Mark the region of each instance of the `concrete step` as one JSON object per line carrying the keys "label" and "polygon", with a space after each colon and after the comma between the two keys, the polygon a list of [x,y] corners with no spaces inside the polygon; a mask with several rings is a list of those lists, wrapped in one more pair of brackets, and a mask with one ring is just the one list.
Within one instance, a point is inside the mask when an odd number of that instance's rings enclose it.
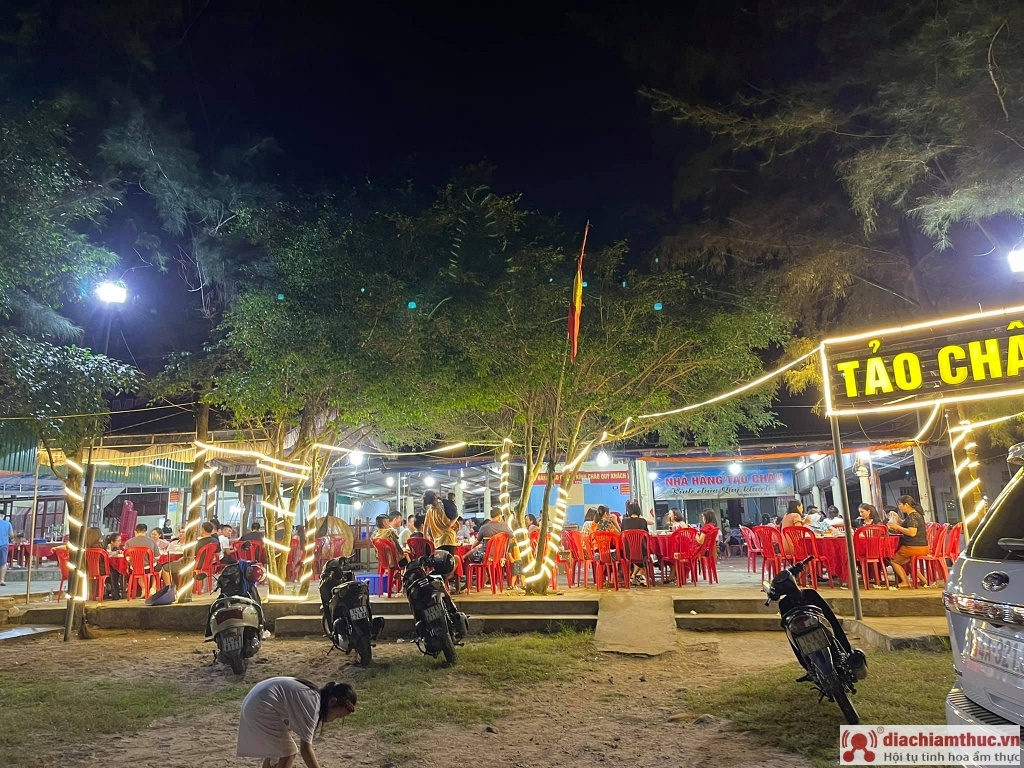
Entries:
{"label": "concrete step", "polygon": [[725,613],[696,615],[676,613],[675,618],[677,628],[695,631],[781,631],[780,618],[776,615],[726,614]]}
{"label": "concrete step", "polygon": [[886,650],[902,650],[909,649],[948,652],[950,647],[948,627],[945,618],[931,617],[923,617],[914,619],[883,617],[874,617],[859,621],[851,619],[843,620],[844,629],[850,635],[855,635],[862,641],[863,647]]}
{"label": "concrete step", "polygon": [[[902,596],[890,596],[882,590],[876,594],[862,595],[862,612],[865,617],[908,617],[945,616],[940,590],[929,589],[920,595]],[[737,598],[691,597],[684,595],[674,595],[674,609],[677,614],[688,613],[692,610],[700,614],[762,614],[769,610],[764,607],[765,598],[756,594],[749,599]],[[820,592],[837,615],[850,615],[854,614],[852,597],[845,590],[837,596],[827,589]]]}
{"label": "concrete step", "polygon": [[[598,617],[575,614],[516,614],[475,616],[470,614],[470,634],[497,632],[519,633],[526,632],[554,632],[566,627],[577,629],[594,629]],[[274,627],[274,636],[322,636],[322,626],[319,618],[303,615],[291,615],[278,618]],[[386,639],[405,638],[414,632],[414,620],[411,614],[386,615],[382,637]]]}

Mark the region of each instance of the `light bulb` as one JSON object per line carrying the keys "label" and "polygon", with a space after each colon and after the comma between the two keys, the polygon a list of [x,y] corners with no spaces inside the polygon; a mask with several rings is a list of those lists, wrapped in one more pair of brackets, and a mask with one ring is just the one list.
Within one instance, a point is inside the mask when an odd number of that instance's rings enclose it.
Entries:
{"label": "light bulb", "polygon": [[350,462],[352,466],[358,466],[362,464],[364,460],[365,456],[364,452],[357,450],[352,450],[349,455]]}
{"label": "light bulb", "polygon": [[653,481],[653,480],[657,479],[658,475],[658,473],[654,471],[649,471],[648,474],[648,478]]}
{"label": "light bulb", "polygon": [[611,462],[611,458],[609,454],[605,451],[601,450],[598,454],[596,458],[596,463],[601,467],[608,466]]}
{"label": "light bulb", "polygon": [[389,487],[394,487],[395,483],[395,479],[391,476],[387,476],[385,479],[385,484]]}
{"label": "light bulb", "polygon": [[741,472],[742,468],[741,464],[737,462],[733,462],[728,465],[728,470],[731,475],[737,475]]}
{"label": "light bulb", "polygon": [[435,486],[435,481],[433,477],[428,475],[422,479],[425,486],[429,488]]}
{"label": "light bulb", "polygon": [[96,286],[95,292],[98,298],[105,303],[113,303],[122,304],[126,302],[127,298],[127,288],[122,284],[110,282],[103,282]]}
{"label": "light bulb", "polygon": [[357,510],[359,510],[362,508],[363,504],[361,500],[355,500],[353,503],[353,507]]}
{"label": "light bulb", "polygon": [[465,480],[461,480],[463,481],[460,481],[460,486],[464,491],[467,487],[468,489],[468,484]]}

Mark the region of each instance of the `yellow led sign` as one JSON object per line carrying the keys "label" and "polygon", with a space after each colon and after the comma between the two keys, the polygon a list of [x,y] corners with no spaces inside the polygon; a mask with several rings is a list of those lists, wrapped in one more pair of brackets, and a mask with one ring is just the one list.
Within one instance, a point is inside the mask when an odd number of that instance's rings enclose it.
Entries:
{"label": "yellow led sign", "polygon": [[952,403],[1024,395],[1024,306],[1004,309],[878,330],[853,336],[825,340],[821,346],[821,361],[828,416],[900,411],[932,407],[937,403]]}

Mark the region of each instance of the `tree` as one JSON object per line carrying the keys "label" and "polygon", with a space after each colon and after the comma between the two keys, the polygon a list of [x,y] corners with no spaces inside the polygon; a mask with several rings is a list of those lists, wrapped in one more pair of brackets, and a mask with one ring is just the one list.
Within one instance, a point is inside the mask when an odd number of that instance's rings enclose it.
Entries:
{"label": "tree", "polygon": [[680,97],[665,89],[645,89],[654,109],[680,125],[711,137],[706,150],[692,155],[679,177],[686,180],[680,195],[703,208],[703,218],[666,239],[661,253],[677,263],[695,264],[731,283],[753,284],[774,295],[801,324],[802,332],[813,335],[837,322],[853,326],[883,314],[902,315],[973,306],[983,292],[990,302],[1007,293],[1003,255],[1019,238],[1020,195],[1015,182],[1024,166],[1024,153],[1017,139],[1024,127],[1023,103],[1016,87],[1024,75],[1007,32],[1023,20],[1019,3],[948,0],[927,6],[837,2],[800,10],[799,4],[777,3],[762,41],[776,50],[789,43],[797,26],[814,37],[813,65],[783,81],[759,82],[754,72],[733,92],[711,89],[712,98]]}
{"label": "tree", "polygon": [[[703,283],[682,273],[628,271],[623,264],[627,248],[622,242],[593,250],[584,260],[586,281],[579,358],[568,362],[565,325],[574,256],[553,222],[521,207],[517,196],[503,197],[461,178],[442,190],[435,204],[407,222],[418,246],[417,323],[424,353],[419,383],[405,386],[405,397],[422,405],[421,422],[432,439],[447,438],[503,446],[507,437],[526,463],[522,497],[513,506],[524,559],[529,551],[522,534],[526,499],[536,477],[546,467],[550,492],[557,464],[565,463],[559,487],[567,493],[586,454],[604,444],[657,437],[669,445],[694,442],[723,448],[734,443],[739,428],[757,430],[772,424],[770,387],[702,410],[638,418],[710,397],[756,375],[762,365],[759,353],[788,339],[789,321],[773,310],[748,299],[741,307],[724,309],[708,300]],[[548,509],[546,493],[541,518],[541,541],[550,529],[557,543],[565,508]],[[542,592],[547,584],[546,570],[535,569],[539,577],[530,585]]]}

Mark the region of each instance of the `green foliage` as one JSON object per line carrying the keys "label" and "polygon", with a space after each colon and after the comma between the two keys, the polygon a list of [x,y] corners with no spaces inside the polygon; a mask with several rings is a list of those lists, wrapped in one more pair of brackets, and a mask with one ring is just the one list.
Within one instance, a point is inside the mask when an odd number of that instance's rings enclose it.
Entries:
{"label": "green foliage", "polygon": [[98,277],[117,260],[115,254],[97,246],[76,227],[96,220],[117,200],[109,190],[90,181],[69,150],[69,119],[75,104],[68,99],[39,102],[25,112],[8,105],[0,106],[0,235],[0,325],[19,324],[35,333],[68,336],[72,329],[52,316],[52,311],[68,299],[84,293],[90,281]]}
{"label": "green foliage", "polygon": [[[990,304],[1013,298],[1003,254],[1020,239],[1024,202],[1018,181],[1024,169],[1024,69],[1009,32],[1024,24],[1024,6],[1010,1],[945,0],[925,6],[876,2],[803,4],[786,0],[759,8],[762,24],[738,31],[752,51],[747,72],[704,73],[702,83],[680,83],[676,89],[644,89],[653,109],[683,126],[711,136],[711,144],[681,169],[685,198],[703,205],[705,219],[662,244],[663,261],[701,268],[731,286],[739,284],[774,297],[810,336],[840,321],[846,327],[878,324],[880,316],[975,307],[980,295]],[[784,74],[768,63],[772,56],[787,57],[793,47],[806,63]],[[674,61],[661,66],[675,72]]]}
{"label": "green foliage", "polygon": [[88,350],[73,346],[56,346],[43,341],[35,341],[8,332],[0,334],[0,417],[13,416],[49,448],[56,448],[69,453],[77,452],[87,440],[100,435],[107,421],[106,416],[88,415],[105,412],[108,408],[102,394],[130,391],[138,386],[140,377],[136,369],[119,361],[93,354]]}

